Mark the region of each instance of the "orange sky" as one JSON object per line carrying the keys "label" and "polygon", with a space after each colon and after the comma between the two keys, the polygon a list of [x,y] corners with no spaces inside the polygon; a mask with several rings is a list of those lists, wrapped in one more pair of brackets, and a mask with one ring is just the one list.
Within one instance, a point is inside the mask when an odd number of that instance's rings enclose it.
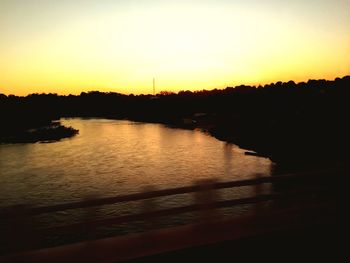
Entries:
{"label": "orange sky", "polygon": [[156,78],[157,91],[167,90],[171,91],[212,89],[243,84],[263,84],[278,81],[302,81],[312,78],[321,78],[332,79],[350,74],[350,0],[322,0],[296,1],[258,0],[175,1],[147,0],[142,1],[82,0],[70,1],[66,0],[0,0],[0,93],[22,95],[33,93],[52,92],[60,94],[78,94],[82,91],[95,90],[138,94],[152,92],[152,78]]}

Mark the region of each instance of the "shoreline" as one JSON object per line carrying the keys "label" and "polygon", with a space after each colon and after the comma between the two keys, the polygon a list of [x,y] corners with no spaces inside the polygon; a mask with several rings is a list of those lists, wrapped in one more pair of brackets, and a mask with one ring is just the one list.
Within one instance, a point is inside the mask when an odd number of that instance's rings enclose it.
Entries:
{"label": "shoreline", "polygon": [[[255,136],[255,131],[246,127],[223,122],[221,123],[215,120],[194,121],[184,123],[182,119],[174,119],[168,121],[153,119],[146,119],[129,117],[119,118],[115,116],[84,116],[84,118],[98,118],[120,120],[128,120],[137,122],[161,124],[171,128],[190,130],[197,129],[221,141],[228,143],[232,143],[245,150],[244,154],[269,159],[275,163],[278,171],[277,173],[294,172],[333,167],[342,167],[346,162],[346,155],[323,155],[316,149],[308,148],[307,142],[307,138],[294,138],[293,144],[283,140],[278,143],[278,139],[271,136],[266,138]],[[31,132],[26,131],[10,137],[4,138],[0,138],[0,144],[35,143],[55,142],[65,138],[73,137],[80,132],[72,127],[67,127],[60,124],[60,122],[52,122],[48,127],[42,128],[38,128]],[[60,118],[82,118],[82,116],[63,116]]]}
{"label": "shoreline", "polygon": [[[305,171],[317,169],[326,169],[343,167],[347,162],[347,158],[346,154],[340,157],[334,154],[324,154],[316,149],[306,150],[308,147],[307,143],[308,138],[297,138],[300,140],[297,143],[293,142],[293,147],[287,140],[283,146],[283,143],[279,144],[268,138],[271,140],[270,145],[260,139],[247,136],[240,136],[243,132],[245,128],[240,127],[241,134],[233,132],[234,129],[231,125],[230,129],[224,130],[224,128],[218,124],[214,122],[210,124],[206,123],[205,125],[197,124],[185,125],[185,124],[161,122],[150,122],[153,123],[159,123],[167,126],[173,128],[192,130],[197,129],[207,134],[220,141],[228,143],[232,143],[245,150],[245,154],[247,155],[270,159],[277,166],[276,173],[284,173]],[[148,121],[142,121],[146,123],[151,123]],[[329,152],[333,153],[332,151],[327,149]]]}
{"label": "shoreline", "polygon": [[[119,120],[127,120],[135,122],[161,124],[167,127],[171,128],[189,130],[193,130],[197,129],[220,141],[228,143],[232,143],[245,150],[247,155],[252,155],[263,158],[267,158],[277,165],[275,173],[285,173],[307,171],[318,169],[340,168],[346,164],[346,157],[343,159],[336,155],[323,155],[315,149],[306,151],[308,147],[306,142],[308,138],[297,138],[299,141],[294,140],[292,145],[288,141],[277,143],[271,136],[264,141],[264,138],[259,138],[252,136],[251,129],[249,135],[243,136],[249,129],[243,125],[237,129],[238,123],[235,128],[227,123],[219,123],[215,120],[200,122],[183,123],[182,119],[173,119],[169,121],[128,117],[121,118],[109,116],[94,116],[88,117],[84,116],[84,118],[99,118]],[[62,118],[80,118],[80,116],[66,116]],[[234,131],[239,129],[239,133]]]}

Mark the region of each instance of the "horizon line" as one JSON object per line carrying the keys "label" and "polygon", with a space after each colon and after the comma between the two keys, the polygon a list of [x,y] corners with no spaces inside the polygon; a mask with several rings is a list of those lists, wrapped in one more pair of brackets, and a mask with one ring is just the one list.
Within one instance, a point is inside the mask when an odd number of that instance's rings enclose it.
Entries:
{"label": "horizon line", "polygon": [[0,95],[22,97],[26,97],[32,95],[44,95],[53,94],[59,96],[79,96],[83,93],[97,92],[104,93],[114,93],[123,95],[128,96],[132,95],[139,96],[143,95],[146,96],[155,96],[161,93],[162,92],[167,92],[177,94],[184,91],[189,91],[193,93],[205,91],[223,90],[228,88],[232,88],[234,89],[241,86],[254,87],[256,88],[279,83],[284,83],[293,82],[296,84],[306,83],[310,81],[322,81],[320,80],[329,81],[335,81],[338,79],[342,79],[346,77],[350,77],[350,74],[346,74],[346,75],[332,79],[321,78],[315,79],[317,78],[310,78],[304,81],[301,81],[297,82],[293,80],[283,81],[279,80],[279,81],[272,82],[261,84],[262,83],[256,84],[242,84],[231,86],[227,86],[222,88],[202,89],[195,90],[185,89],[180,90],[176,92],[177,91],[166,90],[162,90],[158,93],[154,94],[148,93],[143,93],[135,94],[131,92],[127,94],[128,93],[124,93],[115,91],[102,91],[97,89],[93,89],[85,91],[80,91],[79,93],[59,94],[61,93],[51,92],[47,93],[45,92],[39,93],[37,92],[29,93],[25,95],[19,95],[8,93],[8,94],[0,92]]}

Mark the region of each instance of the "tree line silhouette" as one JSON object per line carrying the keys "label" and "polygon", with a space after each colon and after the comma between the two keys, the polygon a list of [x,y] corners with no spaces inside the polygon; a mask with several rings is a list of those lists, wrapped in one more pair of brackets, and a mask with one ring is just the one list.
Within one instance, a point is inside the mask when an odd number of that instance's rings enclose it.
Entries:
{"label": "tree line silhouette", "polygon": [[[248,86],[244,85],[222,89],[195,91],[181,91],[177,93],[167,92],[161,92],[155,96],[149,95],[127,95],[111,92],[106,93],[97,91],[83,92],[79,95],[33,94],[23,97],[0,94],[0,115],[2,126],[0,134],[0,138],[15,132],[49,124],[54,120],[63,117],[100,117],[162,123],[174,126],[194,128],[205,124],[205,129],[211,134],[219,139],[237,144],[245,148],[250,149],[267,156],[278,163],[283,163],[292,167],[302,166],[339,165],[345,163],[349,158],[348,122],[350,86],[350,75],[333,81],[323,80],[310,80],[306,82],[296,83],[292,81],[274,83],[261,86]],[[184,123],[184,119],[194,120],[192,124]],[[195,116],[202,115],[200,120]]]}

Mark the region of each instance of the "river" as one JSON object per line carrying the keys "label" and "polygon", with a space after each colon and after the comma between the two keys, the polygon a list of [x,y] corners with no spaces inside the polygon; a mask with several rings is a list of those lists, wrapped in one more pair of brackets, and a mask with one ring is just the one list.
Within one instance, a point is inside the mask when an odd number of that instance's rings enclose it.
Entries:
{"label": "river", "polygon": [[229,181],[253,177],[257,172],[266,175],[271,174],[272,164],[269,159],[245,155],[244,150],[235,145],[222,142],[198,130],[187,130],[170,128],[160,124],[141,123],[124,120],[94,119],[85,119],[73,118],[61,120],[62,124],[79,129],[79,135],[74,137],[51,143],[18,144],[0,145],[0,200],[1,206],[5,206],[26,203],[34,205],[47,205],[73,201],[90,196],[110,196],[119,195],[141,191],[147,186],[153,186],[161,189],[189,185],[198,180],[212,178],[222,181]]}
{"label": "river", "polygon": [[[160,124],[142,123],[125,120],[71,118],[60,120],[63,125],[79,129],[79,135],[51,143],[6,144],[0,145],[0,208],[22,204],[34,206],[52,205],[89,198],[115,196],[144,191],[148,189],[164,189],[190,185],[204,179],[214,179],[220,181],[230,181],[254,177],[258,173],[269,177],[274,164],[267,158],[245,155],[245,150],[235,145],[220,141],[202,131],[171,128]],[[36,219],[42,227],[75,222],[91,218],[91,214],[78,209],[66,212],[44,215]],[[136,213],[143,209],[143,202],[133,202],[125,204],[111,205],[99,209],[98,216],[109,217]],[[158,198],[157,209],[181,206],[192,203],[195,199],[190,193],[176,196]],[[143,231],[148,227],[148,223],[136,224],[131,223],[115,228],[104,229],[101,236]],[[179,215],[157,222],[155,228],[172,226],[192,222],[196,219],[196,214]],[[254,195],[253,187],[244,187],[237,189],[229,189],[221,191],[220,198],[229,199]],[[72,239],[56,234],[47,244],[61,244],[76,241],[80,238],[77,234]],[[247,212],[250,207],[227,208],[221,213],[238,214]]]}

